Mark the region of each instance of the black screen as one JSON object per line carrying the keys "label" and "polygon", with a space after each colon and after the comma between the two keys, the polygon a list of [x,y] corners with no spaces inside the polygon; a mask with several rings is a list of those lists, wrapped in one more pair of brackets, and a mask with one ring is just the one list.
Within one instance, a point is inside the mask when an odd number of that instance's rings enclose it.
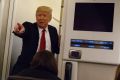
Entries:
{"label": "black screen", "polygon": [[75,30],[88,31],[92,31],[107,32],[112,32],[113,30],[113,24],[114,8],[114,3],[76,3],[75,6],[74,22],[74,26],[73,29]]}

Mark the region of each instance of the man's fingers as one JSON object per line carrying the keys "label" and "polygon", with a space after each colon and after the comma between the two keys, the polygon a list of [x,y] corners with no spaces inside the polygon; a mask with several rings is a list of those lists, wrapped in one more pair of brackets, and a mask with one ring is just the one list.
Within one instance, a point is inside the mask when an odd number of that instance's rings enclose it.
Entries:
{"label": "man's fingers", "polygon": [[19,31],[18,26],[19,25],[15,25],[14,29],[15,33],[17,31],[18,32]]}
{"label": "man's fingers", "polygon": [[22,24],[18,23],[17,24],[19,28],[23,28],[24,26]]}
{"label": "man's fingers", "polygon": [[25,29],[23,26],[20,30],[20,33],[22,33],[26,30]]}
{"label": "man's fingers", "polygon": [[14,31],[18,33],[23,33],[25,29],[23,25],[19,23],[17,23],[14,28]]}

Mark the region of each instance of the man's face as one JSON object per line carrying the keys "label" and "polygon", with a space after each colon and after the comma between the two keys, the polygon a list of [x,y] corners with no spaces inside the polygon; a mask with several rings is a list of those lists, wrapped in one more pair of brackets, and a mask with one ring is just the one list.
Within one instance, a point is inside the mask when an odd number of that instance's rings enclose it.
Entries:
{"label": "man's face", "polygon": [[51,20],[51,16],[50,13],[46,12],[37,12],[36,15],[36,19],[37,23],[40,28],[46,28],[47,27],[50,20]]}

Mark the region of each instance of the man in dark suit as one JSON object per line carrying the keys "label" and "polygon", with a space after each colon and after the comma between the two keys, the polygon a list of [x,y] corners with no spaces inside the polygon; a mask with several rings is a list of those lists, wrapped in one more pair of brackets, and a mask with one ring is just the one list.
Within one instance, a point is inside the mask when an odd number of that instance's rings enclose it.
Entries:
{"label": "man in dark suit", "polygon": [[17,24],[14,28],[14,29],[13,33],[17,36],[21,38],[22,38],[23,44],[21,54],[18,58],[18,59],[14,67],[13,66],[12,74],[15,74],[19,72],[24,69],[28,68],[32,59],[35,54],[35,53],[40,51],[40,45],[39,45],[42,40],[41,39],[42,34],[42,30],[45,30],[45,41],[46,41],[45,45],[45,49],[57,54],[59,53],[58,35],[56,28],[50,25],[47,24],[51,21],[52,15],[52,9],[46,6],[41,6],[37,8],[36,13],[36,21],[35,23],[25,22],[23,24],[17,23]]}

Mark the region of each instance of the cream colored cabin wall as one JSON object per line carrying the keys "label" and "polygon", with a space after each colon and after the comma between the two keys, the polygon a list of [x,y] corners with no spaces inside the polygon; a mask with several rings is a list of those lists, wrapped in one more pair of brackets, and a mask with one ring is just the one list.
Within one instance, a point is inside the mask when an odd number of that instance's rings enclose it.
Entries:
{"label": "cream colored cabin wall", "polygon": [[[116,72],[117,65],[105,64],[95,63],[78,61],[76,60],[75,62],[78,62],[78,72],[74,72],[79,74],[77,76],[77,80],[114,80]],[[62,31],[61,35],[62,33],[61,42],[61,51],[59,51],[63,54],[70,53],[69,52],[69,51],[65,53],[64,53],[64,49],[66,48],[70,48],[68,47],[64,47],[67,41],[68,42],[70,41],[68,40],[67,39],[65,43],[65,38],[69,35],[64,34],[68,31],[70,30],[66,29],[68,30],[65,30],[67,25],[66,26],[67,20],[67,19],[66,15],[71,13],[67,13],[67,11],[68,9],[71,10],[68,8],[65,8],[65,6],[69,6],[67,4],[64,4],[64,8],[62,9],[64,9],[64,13],[62,14],[64,14],[62,18]],[[62,79],[64,80],[64,71],[65,67],[63,63],[62,65],[62,70],[63,68],[62,72],[61,76],[62,74]],[[65,59],[63,59],[63,62],[66,61],[72,61],[68,59],[69,60]],[[100,1],[98,0],[85,0],[87,1]],[[64,0],[65,2],[66,3],[70,0]],[[74,0],[76,1],[84,1],[84,0]],[[106,1],[110,1],[108,0],[103,0]],[[73,0],[71,0],[73,1],[75,1]],[[114,1],[116,0],[112,0]],[[69,44],[68,46],[70,46]],[[73,62],[75,61],[73,60],[73,61]],[[72,74],[74,74],[73,72]]]}
{"label": "cream colored cabin wall", "polygon": [[85,63],[81,62],[83,63],[80,62],[78,66],[79,67],[78,72],[78,80],[114,80],[115,78],[116,70],[117,66],[113,65],[100,64],[90,63]]}

